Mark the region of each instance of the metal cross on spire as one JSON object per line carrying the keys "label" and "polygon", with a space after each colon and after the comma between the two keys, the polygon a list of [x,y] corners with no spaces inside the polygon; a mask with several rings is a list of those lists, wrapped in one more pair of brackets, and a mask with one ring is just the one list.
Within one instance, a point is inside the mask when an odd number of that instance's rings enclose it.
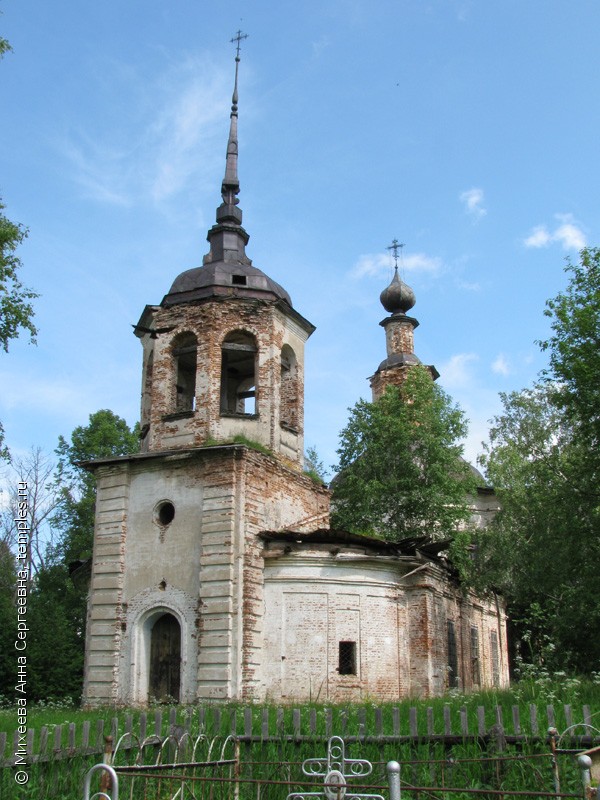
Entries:
{"label": "metal cross on spire", "polygon": [[230,41],[232,42],[237,42],[236,51],[236,60],[239,60],[241,41],[248,38],[248,34],[243,34],[239,29],[236,34]]}
{"label": "metal cross on spire", "polygon": [[405,246],[404,243],[399,243],[397,239],[394,239],[391,245],[387,247],[388,250],[393,251],[393,255],[395,266],[396,271],[398,267],[399,249],[401,253],[403,247]]}

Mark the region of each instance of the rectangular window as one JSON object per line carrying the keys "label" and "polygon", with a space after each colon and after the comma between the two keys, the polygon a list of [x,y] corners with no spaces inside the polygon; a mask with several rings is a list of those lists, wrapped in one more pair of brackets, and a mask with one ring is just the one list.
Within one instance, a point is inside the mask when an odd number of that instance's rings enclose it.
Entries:
{"label": "rectangular window", "polygon": [[481,682],[480,665],[479,642],[479,632],[476,626],[471,626],[471,675],[473,684],[479,686]]}
{"label": "rectangular window", "polygon": [[340,675],[357,675],[357,670],[356,647],[356,642],[352,641],[340,641],[339,644],[338,671]]}
{"label": "rectangular window", "polygon": [[447,623],[447,639],[448,661],[448,684],[450,688],[455,688],[459,685],[458,662],[456,636],[454,621],[448,620]]}
{"label": "rectangular window", "polygon": [[498,635],[496,631],[491,631],[490,637],[491,651],[492,680],[493,686],[499,686],[500,682],[499,648],[498,643]]}

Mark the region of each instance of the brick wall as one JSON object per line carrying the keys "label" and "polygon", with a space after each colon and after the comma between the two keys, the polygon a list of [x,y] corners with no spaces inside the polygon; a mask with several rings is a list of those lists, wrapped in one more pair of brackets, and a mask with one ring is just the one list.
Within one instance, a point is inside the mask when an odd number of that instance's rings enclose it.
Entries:
{"label": "brick wall", "polygon": [[[264,682],[266,695],[274,701],[327,700],[336,702],[372,698],[391,700],[413,695],[433,696],[448,688],[447,620],[454,621],[457,633],[460,686],[471,689],[470,627],[478,627],[482,645],[492,629],[500,632],[505,643],[505,617],[502,607],[462,593],[440,566],[382,556],[361,548],[336,546],[333,534],[330,544],[285,543],[269,542],[265,554],[265,619],[270,622],[265,628],[265,657]],[[339,674],[340,651],[353,643],[356,650],[356,668],[354,674]],[[489,651],[481,647],[482,685],[493,685]],[[505,668],[499,678],[504,686],[509,679]]]}
{"label": "brick wall", "polygon": [[[217,298],[202,302],[151,309],[151,317],[145,320],[149,327],[168,331],[155,338],[146,333],[142,338],[144,346],[144,374],[142,380],[142,426],[150,426],[144,441],[144,449],[154,451],[203,445],[209,440],[228,441],[240,433],[280,454],[292,463],[303,463],[303,400],[304,344],[313,329],[297,315],[277,302],[248,298]],[[222,378],[221,374],[222,344],[226,337],[234,331],[244,331],[256,340],[256,412],[251,418],[221,413]],[[176,368],[173,346],[184,333],[193,333],[197,339],[195,395],[195,409],[186,412],[178,410],[175,398]],[[282,395],[282,350],[293,356],[293,372],[284,383]]]}

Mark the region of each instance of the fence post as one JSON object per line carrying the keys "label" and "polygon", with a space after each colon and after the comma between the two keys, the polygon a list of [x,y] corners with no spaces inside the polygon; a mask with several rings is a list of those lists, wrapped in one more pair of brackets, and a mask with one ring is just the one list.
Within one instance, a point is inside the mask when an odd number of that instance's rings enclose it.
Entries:
{"label": "fence post", "polygon": [[112,760],[112,754],[113,736],[105,736],[104,743],[104,766],[109,768],[104,770],[101,776],[100,787],[100,791],[106,794],[112,788],[111,773],[115,773],[110,767]]}
{"label": "fence post", "polygon": [[556,755],[556,739],[558,735],[557,729],[551,726],[548,730],[549,741],[551,752],[553,776],[555,790],[556,794],[560,794],[560,781],[558,761]]}
{"label": "fence post", "polygon": [[400,773],[400,764],[396,761],[391,761],[387,763],[388,782],[390,794],[390,800],[401,800]]}
{"label": "fence post", "polygon": [[588,800],[591,793],[591,771],[592,762],[590,757],[586,755],[580,755],[577,759],[579,767],[580,767],[582,774],[583,794],[584,800]]}
{"label": "fence post", "polygon": [[85,778],[83,794],[84,800],[89,800],[90,794],[91,779],[94,772],[102,769],[101,785],[101,791],[93,796],[99,797],[105,800],[111,800],[105,789],[102,789],[102,785],[104,782],[104,777],[108,776],[108,782],[112,785],[113,791],[112,800],[118,800],[118,776],[112,767],[107,764],[95,764],[88,772]]}
{"label": "fence post", "polygon": [[240,788],[240,742],[236,735],[234,742],[234,757],[235,761],[234,768],[234,800],[239,800]]}

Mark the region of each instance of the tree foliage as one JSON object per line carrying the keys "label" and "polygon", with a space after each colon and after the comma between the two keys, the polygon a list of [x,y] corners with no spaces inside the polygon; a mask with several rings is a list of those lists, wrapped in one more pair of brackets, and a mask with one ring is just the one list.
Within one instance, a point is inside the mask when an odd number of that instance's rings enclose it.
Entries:
{"label": "tree foliage", "polygon": [[[8,351],[10,341],[18,337],[22,330],[29,332],[30,340],[34,343],[37,330],[33,322],[34,312],[32,302],[38,295],[23,285],[19,277],[21,262],[16,253],[17,248],[27,235],[27,230],[21,225],[12,222],[2,213],[5,207],[0,198],[0,345],[4,351]],[[10,461],[10,455],[5,443],[4,428],[0,422],[0,459]],[[0,59],[12,48],[7,40],[0,36]]]}
{"label": "tree foliage", "polygon": [[11,340],[18,337],[22,329],[29,333],[31,341],[35,342],[37,330],[32,320],[34,313],[32,302],[38,295],[31,290],[24,287],[19,277],[21,262],[16,253],[17,248],[27,235],[27,230],[20,225],[10,221],[2,212],[5,207],[0,200],[0,344],[6,353],[9,348],[9,344]]}
{"label": "tree foliage", "polygon": [[90,415],[88,425],[75,427],[69,442],[61,435],[56,452],[58,458],[57,481],[61,489],[61,500],[55,516],[55,523],[62,533],[59,549],[60,558],[66,563],[90,556],[92,551],[96,489],[96,480],[93,474],[81,466],[82,462],[128,454],[139,450],[139,426],[130,429],[126,421],[111,411],[104,409]]}
{"label": "tree foliage", "polygon": [[393,540],[428,534],[442,539],[453,534],[470,518],[468,495],[475,488],[471,470],[461,458],[462,448],[459,443],[466,433],[467,426],[464,414],[433,381],[425,368],[412,367],[401,387],[389,386],[377,402],[359,401],[351,411],[349,421],[340,436],[338,475],[333,484],[333,525],[355,532],[372,534]]}
{"label": "tree foliage", "polygon": [[597,446],[599,433],[600,391],[597,377],[600,364],[600,250],[582,250],[580,264],[566,267],[571,279],[566,290],[547,303],[546,313],[552,318],[552,336],[540,345],[549,353],[549,368],[542,376],[544,380],[530,389],[502,396],[504,411],[492,421],[489,444],[482,462],[500,498],[503,508],[479,544],[481,579],[494,582],[505,592],[523,660],[556,668],[571,668],[585,672],[600,669],[600,641],[597,634],[600,624],[600,606],[594,588],[600,553],[600,458]]}
{"label": "tree foliage", "polygon": [[306,448],[304,463],[304,472],[307,474],[317,482],[326,483],[328,472],[315,446],[310,446]]}
{"label": "tree foliage", "polygon": [[[85,576],[79,580],[71,567],[91,555],[94,525],[95,479],[79,462],[128,454],[139,449],[138,425],[132,431],[123,419],[107,409],[91,414],[87,425],[75,428],[69,440],[60,437],[57,451],[58,465],[53,476],[50,461],[38,450],[12,466],[28,483],[29,521],[32,533],[31,554],[34,577],[28,596],[28,697],[32,700],[55,698],[79,698],[82,690],[88,588]],[[9,509],[0,524],[0,612],[7,625],[0,627],[0,696],[14,683],[14,626],[9,623],[15,616],[13,596],[15,582],[14,535]]]}
{"label": "tree foliage", "polygon": [[27,506],[29,533],[29,543],[27,559],[21,562],[22,566],[27,569],[32,579],[46,564],[46,560],[53,547],[55,530],[52,521],[57,508],[60,496],[54,476],[55,464],[40,448],[34,447],[25,455],[12,458],[2,477],[9,488],[7,505],[0,511],[0,541],[4,542],[9,549],[15,552],[18,537],[17,514],[18,504],[23,498],[19,496],[18,486],[22,482],[27,484]]}
{"label": "tree foliage", "polygon": [[14,591],[16,583],[16,575],[14,555],[5,541],[0,540],[0,618],[2,622],[0,626],[0,696],[13,693],[16,671],[16,651],[14,646],[17,623],[17,615],[14,600]]}
{"label": "tree foliage", "polygon": [[549,352],[549,369],[545,374],[546,378],[558,384],[560,389],[553,400],[565,413],[591,448],[597,448],[600,441],[600,247],[581,250],[580,263],[574,264],[569,262],[566,270],[571,279],[566,290],[547,302],[545,313],[551,318],[552,335],[541,344],[542,349]]}

